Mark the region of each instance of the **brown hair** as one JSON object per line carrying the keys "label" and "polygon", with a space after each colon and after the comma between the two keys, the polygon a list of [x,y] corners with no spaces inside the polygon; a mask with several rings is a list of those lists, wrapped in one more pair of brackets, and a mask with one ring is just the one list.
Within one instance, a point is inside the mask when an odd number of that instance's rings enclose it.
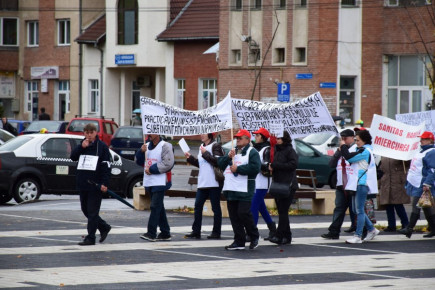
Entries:
{"label": "brown hair", "polygon": [[84,132],[88,132],[97,131],[96,125],[92,123],[89,123],[85,125],[83,130]]}

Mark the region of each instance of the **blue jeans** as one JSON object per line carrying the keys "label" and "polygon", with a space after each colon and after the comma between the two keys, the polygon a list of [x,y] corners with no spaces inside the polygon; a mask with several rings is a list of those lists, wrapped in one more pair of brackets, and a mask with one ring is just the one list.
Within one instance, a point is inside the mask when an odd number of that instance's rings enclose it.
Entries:
{"label": "blue jeans", "polygon": [[201,233],[203,205],[209,197],[212,208],[214,215],[213,230],[212,232],[219,235],[221,234],[222,214],[220,203],[221,187],[214,187],[210,188],[202,188],[197,190],[195,203],[194,210],[194,222],[192,226],[192,231],[196,233]]}
{"label": "blue jeans", "polygon": [[159,226],[160,230],[163,235],[170,235],[170,228],[167,219],[163,201],[164,199],[164,195],[165,191],[156,191],[154,192],[149,192],[151,199],[150,209],[151,211],[148,222],[148,229],[147,233],[154,237],[158,236],[157,235],[157,226]]}
{"label": "blue jeans", "polygon": [[349,208],[350,217],[352,227],[355,223],[355,215],[352,208],[351,203],[352,203],[352,199],[350,195],[346,195],[342,189],[342,187],[336,188],[335,195],[336,195],[335,200],[335,206],[333,214],[333,220],[328,230],[331,234],[338,235],[340,234],[341,228],[346,214],[346,210]]}
{"label": "blue jeans", "polygon": [[368,231],[373,231],[374,227],[372,223],[365,212],[364,207],[367,196],[368,190],[369,192],[368,186],[364,185],[358,185],[357,190],[355,195],[352,199],[353,207],[357,216],[357,225],[355,235],[362,237],[362,233],[365,225]]}
{"label": "blue jeans", "polygon": [[256,189],[255,193],[252,200],[251,209],[253,216],[255,224],[258,224],[259,214],[260,212],[266,224],[272,223],[273,221],[268,211],[264,201],[264,198],[267,193],[268,189]]}

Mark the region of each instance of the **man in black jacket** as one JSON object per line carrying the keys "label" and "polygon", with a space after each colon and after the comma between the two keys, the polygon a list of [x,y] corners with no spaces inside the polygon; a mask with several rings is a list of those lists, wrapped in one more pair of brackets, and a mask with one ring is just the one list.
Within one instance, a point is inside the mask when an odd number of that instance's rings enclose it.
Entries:
{"label": "man in black jacket", "polygon": [[7,118],[6,117],[2,117],[2,126],[4,130],[14,135],[15,136],[19,135],[18,134],[17,130],[9,123]]}
{"label": "man in black jacket", "polygon": [[84,126],[85,139],[73,151],[70,158],[74,161],[78,161],[77,170],[77,186],[80,192],[80,199],[82,211],[88,220],[87,228],[88,234],[83,241],[77,244],[82,246],[91,245],[95,245],[95,235],[97,228],[100,232],[100,238],[99,242],[102,243],[106,238],[112,227],[99,216],[99,212],[102,200],[102,192],[106,192],[109,183],[110,175],[110,153],[107,145],[98,139],[96,126],[90,123]]}

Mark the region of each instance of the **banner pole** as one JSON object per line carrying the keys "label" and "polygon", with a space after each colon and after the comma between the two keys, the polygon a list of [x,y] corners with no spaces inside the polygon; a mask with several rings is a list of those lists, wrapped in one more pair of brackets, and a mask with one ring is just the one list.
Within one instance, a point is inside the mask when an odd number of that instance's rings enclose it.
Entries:
{"label": "banner pole", "polygon": [[406,161],[402,160],[403,167],[405,175],[406,175],[406,169],[405,162]]}

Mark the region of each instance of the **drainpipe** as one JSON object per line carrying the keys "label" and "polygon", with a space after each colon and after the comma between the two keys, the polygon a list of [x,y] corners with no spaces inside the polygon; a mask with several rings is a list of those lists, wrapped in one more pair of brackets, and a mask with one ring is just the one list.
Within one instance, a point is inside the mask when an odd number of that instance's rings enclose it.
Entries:
{"label": "drainpipe", "polygon": [[[82,72],[83,68],[82,66],[83,56],[83,46],[80,42],[79,45],[79,75],[78,88],[79,108],[78,112],[81,117],[82,113],[82,80],[83,76]],[[82,0],[80,0],[79,3],[79,35],[81,35],[82,31]]]}

